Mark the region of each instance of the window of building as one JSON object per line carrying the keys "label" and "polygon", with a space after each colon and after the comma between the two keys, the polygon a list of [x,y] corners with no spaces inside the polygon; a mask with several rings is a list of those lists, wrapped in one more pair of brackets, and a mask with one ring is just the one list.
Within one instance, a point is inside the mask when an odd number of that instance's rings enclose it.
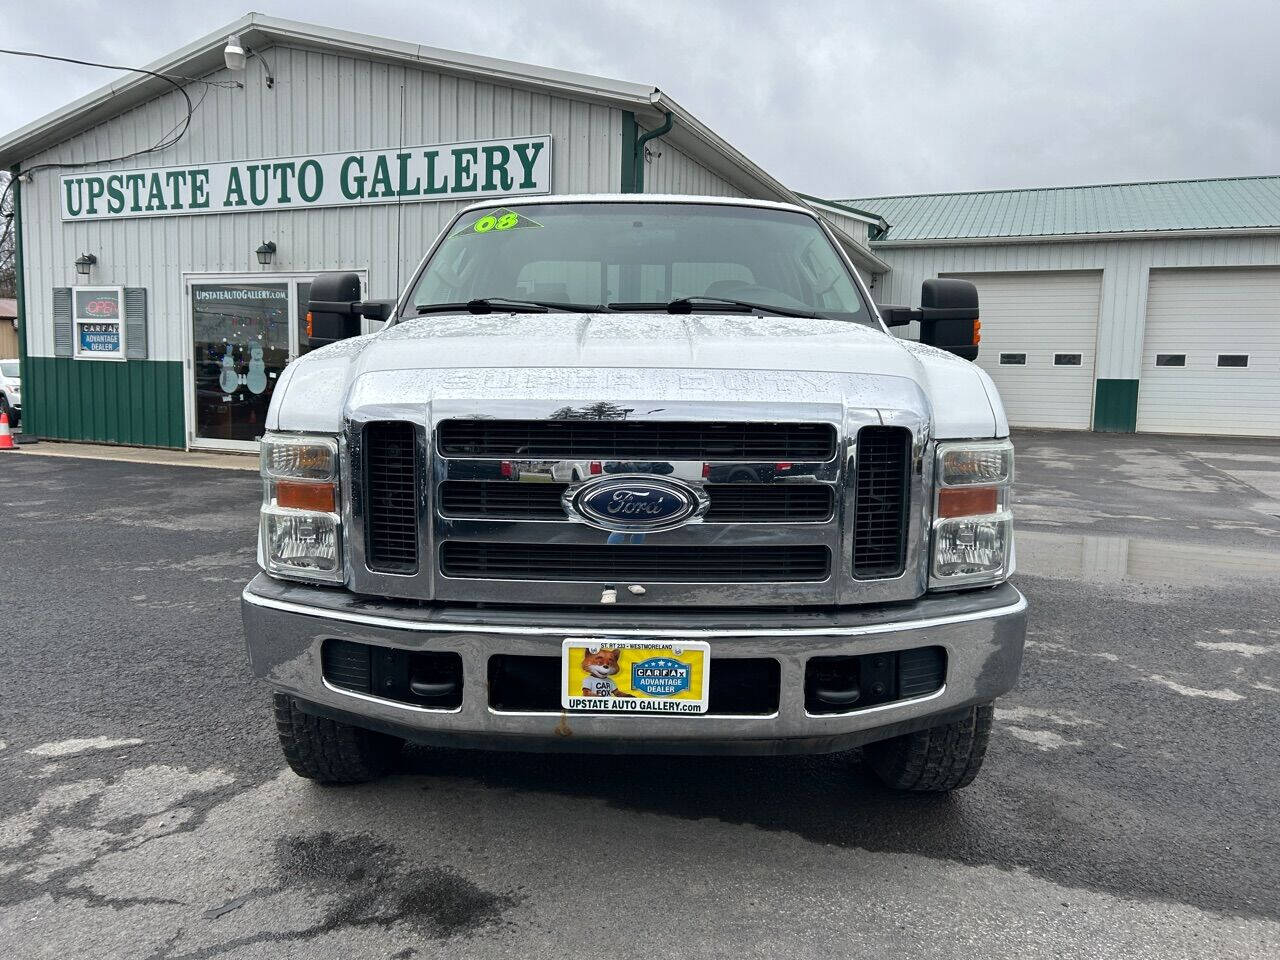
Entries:
{"label": "window of building", "polygon": [[1186,354],[1156,354],[1155,366],[1160,367],[1184,367],[1186,364]]}
{"label": "window of building", "polygon": [[1026,353],[1001,353],[999,361],[1001,365],[1026,365]]}
{"label": "window of building", "polygon": [[125,360],[124,297],[122,287],[73,287],[74,355],[78,358],[101,360]]}
{"label": "window of building", "polygon": [[1082,366],[1082,354],[1078,353],[1055,353],[1054,358],[1054,366]]}
{"label": "window of building", "polygon": [[1248,367],[1249,356],[1242,354],[1219,354],[1217,358],[1217,367]]}

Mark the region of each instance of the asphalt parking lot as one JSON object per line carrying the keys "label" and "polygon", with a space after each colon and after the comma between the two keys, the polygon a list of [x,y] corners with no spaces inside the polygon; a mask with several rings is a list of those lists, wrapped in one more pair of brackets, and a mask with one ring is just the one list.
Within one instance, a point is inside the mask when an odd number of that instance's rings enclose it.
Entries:
{"label": "asphalt parking lot", "polygon": [[386,783],[322,790],[283,768],[264,691],[248,679],[237,594],[254,570],[253,541],[259,486],[254,473],[10,454],[0,461],[0,949],[4,957],[262,958],[855,956],[1274,957],[1280,950],[1280,764],[1275,747],[1280,688],[1280,447],[1274,442],[1022,432],[1018,439],[1018,584],[1033,604],[1022,683],[999,707],[988,763],[975,784],[947,799],[902,798],[881,788],[852,756],[739,760],[559,757],[414,749]]}

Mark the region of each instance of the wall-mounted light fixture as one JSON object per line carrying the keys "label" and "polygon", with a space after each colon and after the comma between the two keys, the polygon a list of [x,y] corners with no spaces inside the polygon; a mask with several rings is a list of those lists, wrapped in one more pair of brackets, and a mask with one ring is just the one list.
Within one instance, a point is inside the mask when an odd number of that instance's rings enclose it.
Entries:
{"label": "wall-mounted light fixture", "polygon": [[245,69],[247,60],[247,54],[241,43],[238,35],[232,35],[228,40],[224,50],[224,58],[227,69],[231,71],[241,71]]}
{"label": "wall-mounted light fixture", "polygon": [[242,45],[239,35],[230,36],[224,49],[224,60],[228,71],[239,72],[245,70],[248,58],[256,55],[263,63],[265,74],[264,79],[268,89],[273,89],[275,79],[270,66],[260,52],[256,52]]}
{"label": "wall-mounted light fixture", "polygon": [[270,264],[277,249],[277,244],[273,241],[265,241],[255,250],[257,258],[260,265],[266,266]]}
{"label": "wall-mounted light fixture", "polygon": [[83,278],[89,276],[92,268],[97,262],[97,257],[90,253],[82,253],[74,262],[76,273]]}

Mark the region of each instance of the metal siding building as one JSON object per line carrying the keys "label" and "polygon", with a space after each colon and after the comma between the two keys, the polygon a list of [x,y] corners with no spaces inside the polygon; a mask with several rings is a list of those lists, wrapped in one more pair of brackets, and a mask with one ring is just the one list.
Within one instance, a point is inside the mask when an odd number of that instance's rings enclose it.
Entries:
{"label": "metal siding building", "polygon": [[[542,193],[610,193],[643,192],[744,196],[804,202],[657,89],[337,31],[252,14],[148,67],[154,71],[201,79],[188,87],[198,106],[185,137],[161,152],[112,163],[97,160],[146,150],[183,122],[187,106],[173,86],[150,76],[130,75],[0,140],[0,165],[35,173],[18,184],[26,430],[42,437],[162,446],[220,445],[219,438],[201,436],[202,387],[195,379],[202,346],[193,346],[194,290],[220,284],[222,293],[280,295],[274,323],[288,322],[288,358],[300,350],[297,313],[310,277],[321,271],[360,271],[371,297],[396,296],[439,231],[461,207],[481,197],[277,209],[70,220],[59,176],[309,157],[343,151],[393,151],[409,146],[550,136],[550,181]],[[80,354],[96,329],[79,315],[59,327],[60,291],[88,289],[74,262],[85,252],[97,257],[88,282],[95,288],[117,288],[145,305],[145,345],[129,340],[126,360],[120,330],[108,334],[121,357],[101,360]],[[886,268],[866,247],[829,216],[847,252],[866,274]],[[245,71],[234,74],[223,65],[223,47],[232,34],[253,52]],[[644,131],[659,128],[671,117],[672,129],[642,146],[638,173],[632,153]],[[260,265],[255,250],[267,240],[276,244],[269,268]],[[49,169],[44,164],[73,164],[70,170]]]}
{"label": "metal siding building", "polygon": [[[1000,385],[1012,422],[1040,426],[1091,426],[1097,430],[1280,435],[1280,176],[859,199],[844,202],[882,216],[890,225],[869,244],[893,269],[875,277],[874,296],[882,304],[918,304],[922,280],[935,276],[962,276],[979,284],[984,322],[980,362]],[[1081,422],[1070,372],[1057,367],[1061,314],[1051,314],[1055,291],[1043,280],[1069,276],[1094,276],[1099,290],[1090,343],[1066,349],[1085,366],[1093,358],[1091,401]],[[1239,356],[1247,356],[1247,367],[1224,365]],[[1019,378],[1030,376],[1035,389],[1019,387]],[[1007,353],[1021,364],[1001,363]]]}

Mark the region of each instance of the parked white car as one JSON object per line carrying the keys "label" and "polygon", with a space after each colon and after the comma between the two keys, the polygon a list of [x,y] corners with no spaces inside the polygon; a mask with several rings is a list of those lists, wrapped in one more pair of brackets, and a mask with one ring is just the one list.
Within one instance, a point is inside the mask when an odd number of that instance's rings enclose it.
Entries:
{"label": "parked white car", "polygon": [[0,359],[0,412],[7,412],[11,427],[17,427],[21,418],[21,401],[19,363],[18,359]]}

